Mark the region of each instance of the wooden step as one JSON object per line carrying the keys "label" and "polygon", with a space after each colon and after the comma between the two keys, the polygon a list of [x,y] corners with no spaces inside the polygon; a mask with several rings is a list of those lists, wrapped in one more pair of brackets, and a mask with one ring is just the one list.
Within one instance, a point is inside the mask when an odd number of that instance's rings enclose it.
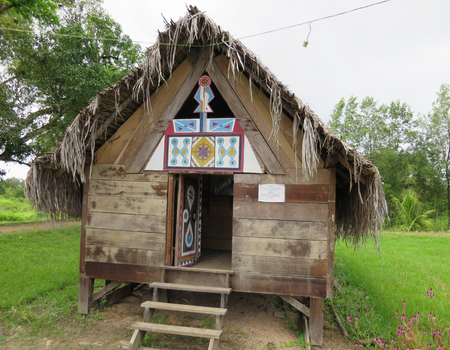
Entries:
{"label": "wooden step", "polygon": [[227,312],[227,309],[221,308],[207,307],[191,305],[175,304],[160,302],[147,301],[143,303],[142,302],[141,307],[147,308],[151,308],[161,310],[165,310],[182,312],[186,312],[203,314],[224,316]]}
{"label": "wooden step", "polygon": [[214,269],[199,268],[193,267],[188,267],[168,266],[164,266],[164,269],[168,270],[172,270],[190,273],[198,273],[196,272],[215,274],[222,274],[227,275],[236,273],[233,271],[235,270]]}
{"label": "wooden step", "polygon": [[203,286],[189,285],[169,283],[153,282],[148,286],[154,288],[185,291],[198,292],[210,293],[223,294],[230,294],[232,290],[231,288],[215,287]]}
{"label": "wooden step", "polygon": [[148,332],[165,333],[176,335],[180,335],[187,336],[207,338],[214,339],[219,339],[223,331],[219,330],[205,329],[189,327],[178,326],[157,324],[151,323],[141,322],[137,322],[130,327],[133,329],[140,330]]}

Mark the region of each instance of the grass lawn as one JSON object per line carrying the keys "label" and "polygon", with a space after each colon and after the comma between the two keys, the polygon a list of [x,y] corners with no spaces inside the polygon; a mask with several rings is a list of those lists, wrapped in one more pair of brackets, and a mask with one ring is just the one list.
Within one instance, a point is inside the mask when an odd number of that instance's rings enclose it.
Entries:
{"label": "grass lawn", "polygon": [[[402,315],[402,303],[406,300],[406,317],[409,318],[420,312],[422,325],[426,327],[429,313],[435,314],[438,328],[450,327],[450,236],[411,235],[393,234],[385,233],[380,236],[381,255],[375,248],[372,243],[358,251],[340,242],[336,245],[336,269],[344,273],[348,282],[355,288],[363,288],[366,294],[365,299],[369,301],[379,315],[380,328],[386,332],[389,328],[395,334],[396,326],[394,313],[397,309]],[[433,287],[434,298],[430,298],[426,293]],[[351,315],[352,319],[357,315]]]}
{"label": "grass lawn", "polygon": [[62,317],[68,316],[77,303],[78,285],[78,270],[80,235],[80,226],[76,225],[58,229],[25,231],[9,234],[0,234],[0,279],[2,283],[2,298],[0,298],[0,319],[8,325],[21,325],[30,326],[36,333],[43,329],[51,329],[53,323]]}
{"label": "grass lawn", "polygon": [[32,207],[28,199],[22,198],[5,198],[0,196],[0,225],[4,224],[8,224],[22,222],[33,222],[42,220],[43,218],[42,214],[35,211]]}

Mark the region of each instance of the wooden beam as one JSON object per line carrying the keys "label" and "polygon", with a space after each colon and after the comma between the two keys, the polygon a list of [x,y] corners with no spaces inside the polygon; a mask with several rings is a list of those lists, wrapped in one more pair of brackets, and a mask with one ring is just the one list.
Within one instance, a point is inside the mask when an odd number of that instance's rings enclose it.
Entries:
{"label": "wooden beam", "polygon": [[308,317],[310,317],[310,309],[296,299],[295,299],[291,296],[287,296],[279,295],[279,297],[301,312]]}
{"label": "wooden beam", "polygon": [[94,285],[94,279],[92,278],[80,277],[79,282],[78,306],[78,312],[83,314],[85,315],[89,314],[89,310],[90,304],[92,297]]}
{"label": "wooden beam", "polygon": [[91,302],[98,300],[104,296],[108,294],[118,287],[125,282],[119,281],[112,281],[112,282],[108,284],[104,287],[95,293],[93,294]]}
{"label": "wooden beam", "polygon": [[329,176],[330,182],[328,188],[328,228],[327,230],[328,234],[327,245],[328,243],[327,252],[327,298],[334,298],[334,262],[335,240],[336,213],[336,200],[335,196],[336,188],[336,177],[333,170],[335,169],[330,169]]}
{"label": "wooden beam", "polygon": [[[301,167],[301,161],[299,158],[295,159],[295,153],[282,131],[278,134],[278,142],[272,133],[273,129],[272,117],[269,110],[261,99],[257,91],[258,90],[254,85],[251,89],[249,81],[243,73],[236,73],[236,79],[229,81],[239,99],[264,138],[280,162],[284,169],[298,165]],[[224,75],[228,70],[229,61],[225,56],[221,55],[215,58],[215,62]]]}
{"label": "wooden beam", "polygon": [[208,72],[222,96],[227,102],[236,119],[243,128],[246,135],[257,154],[264,164],[265,168],[272,174],[285,174],[284,170],[271,148],[263,137],[250,116],[249,110],[243,105],[241,98],[233,88],[230,82],[226,76],[227,67],[225,67],[226,62],[219,61],[220,65],[215,61],[213,61],[213,69],[209,70]]}
{"label": "wooden beam", "polygon": [[327,157],[324,162],[324,167],[327,168],[334,168],[339,161],[339,156],[340,155],[331,153],[332,154],[328,154]]}
{"label": "wooden beam", "polygon": [[[141,150],[156,124],[182,85],[192,72],[193,68],[189,60],[185,60],[180,65],[172,74],[172,76],[165,83],[161,85],[157,91],[152,94],[149,101],[144,102],[129,119],[118,131],[117,137],[121,136],[125,144],[118,143],[116,147],[119,152],[119,154],[115,162],[117,164],[124,164],[127,171]],[[127,129],[132,130],[131,135]],[[111,140],[115,139],[114,135]]]}
{"label": "wooden beam", "polygon": [[172,247],[173,239],[175,204],[175,186],[176,180],[174,174],[169,174],[168,190],[167,199],[167,216],[166,245],[165,266],[172,266],[173,256],[173,252]]}
{"label": "wooden beam", "polygon": [[310,320],[310,330],[311,344],[313,345],[322,346],[323,342],[323,298],[318,298],[310,297],[310,313],[311,311]]}
{"label": "wooden beam", "polygon": [[[200,77],[204,73],[209,62],[209,58],[207,50],[202,50],[196,62],[185,79],[178,79],[176,85],[177,91],[172,92],[173,96],[170,100],[168,95],[164,100],[159,99],[153,104],[154,114],[157,108],[160,116],[157,121],[153,129],[142,144],[132,162],[127,170],[130,173],[139,173],[147,164],[154,150],[159,143],[166,129],[186,100]],[[157,91],[166,89],[164,85]],[[187,58],[185,62],[189,60]]]}
{"label": "wooden beam", "polygon": [[306,346],[306,350],[311,350],[310,341],[309,330],[308,321],[307,317],[303,316],[304,328],[304,337]]}
{"label": "wooden beam", "polygon": [[81,231],[80,244],[80,250],[79,273],[79,277],[85,277],[85,255],[86,237],[87,233],[86,232],[86,228],[88,220],[88,209],[89,197],[90,175],[89,177],[91,167],[89,162],[88,164],[85,164],[85,182],[83,185],[83,190],[82,213]]}

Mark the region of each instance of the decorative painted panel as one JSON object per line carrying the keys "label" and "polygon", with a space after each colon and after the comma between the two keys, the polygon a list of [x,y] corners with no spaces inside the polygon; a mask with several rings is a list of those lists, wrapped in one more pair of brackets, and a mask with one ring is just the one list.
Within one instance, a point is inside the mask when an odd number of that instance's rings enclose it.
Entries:
{"label": "decorative painted panel", "polygon": [[242,172],[243,168],[244,142],[244,133],[238,122],[233,118],[212,118],[207,120],[207,132],[198,132],[193,130],[197,130],[198,120],[193,119],[177,120],[173,120],[165,132],[165,143],[164,170],[184,170],[207,171],[223,171]]}
{"label": "decorative painted panel", "polygon": [[180,203],[180,210],[179,229],[178,256],[179,266],[188,266],[193,264],[199,259],[201,248],[201,199],[202,187],[200,178],[192,178],[187,176],[183,178],[182,185],[182,197]]}

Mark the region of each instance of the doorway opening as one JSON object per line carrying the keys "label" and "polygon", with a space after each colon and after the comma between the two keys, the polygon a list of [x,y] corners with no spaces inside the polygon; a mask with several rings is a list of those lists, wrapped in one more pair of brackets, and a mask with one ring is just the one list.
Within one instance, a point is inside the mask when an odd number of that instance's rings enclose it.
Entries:
{"label": "doorway opening", "polygon": [[[209,269],[231,270],[232,234],[233,208],[233,175],[218,175],[180,174],[174,185],[175,194],[173,204],[174,208],[173,229],[173,265]],[[193,242],[197,243],[196,247],[192,246]],[[197,249],[198,256],[194,255]]]}

